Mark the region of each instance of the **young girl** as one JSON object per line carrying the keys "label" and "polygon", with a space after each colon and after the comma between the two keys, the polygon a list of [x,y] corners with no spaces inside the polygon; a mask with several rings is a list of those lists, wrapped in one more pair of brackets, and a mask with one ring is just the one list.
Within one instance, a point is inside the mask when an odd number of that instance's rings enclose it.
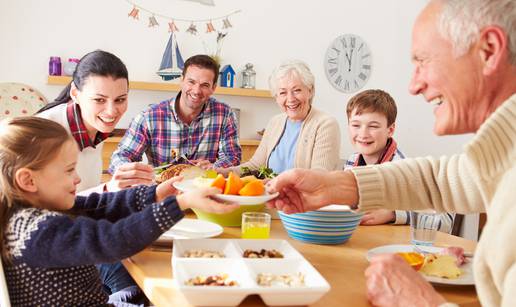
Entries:
{"label": "young girl", "polygon": [[196,207],[209,212],[222,213],[234,210],[237,205],[227,205],[215,202],[209,197],[218,192],[216,188],[207,188],[174,196],[176,192],[171,183],[178,179],[172,179],[157,186],[140,186],[115,193],[91,194],[87,197],[75,196],[80,179],[76,172],[78,150],[75,142],[62,126],[52,121],[35,117],[21,117],[0,122],[0,239],[0,247],[11,303],[17,306],[49,305],[60,306],[99,305],[108,303],[108,295],[104,292],[95,264],[120,261],[144,249],[183,217],[182,209]]}
{"label": "young girl", "polygon": [[152,184],[154,173],[151,166],[141,163],[129,163],[118,169],[107,184],[101,184],[102,166],[102,152],[103,142],[115,128],[117,124],[128,108],[128,72],[126,67],[120,59],[111,53],[100,50],[96,50],[83,56],[77,66],[71,82],[54,101],[38,111],[37,116],[52,120],[62,125],[74,138],[80,150],[77,167],[77,172],[83,180],[78,186],[77,190],[81,196],[93,192],[114,191],[139,184]]}

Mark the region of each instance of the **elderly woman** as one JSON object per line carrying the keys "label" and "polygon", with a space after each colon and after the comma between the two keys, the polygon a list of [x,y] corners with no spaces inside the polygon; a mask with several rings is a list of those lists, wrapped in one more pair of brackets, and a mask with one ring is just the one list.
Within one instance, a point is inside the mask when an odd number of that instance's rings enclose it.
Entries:
{"label": "elderly woman", "polygon": [[[315,209],[326,204],[335,203],[358,204],[363,211],[380,208],[414,210],[433,208],[439,211],[467,213],[487,212],[488,218],[475,252],[474,265],[476,291],[483,306],[516,306],[516,188],[516,82],[516,2],[512,0],[432,0],[417,18],[412,35],[412,57],[415,68],[410,86],[411,94],[424,96],[427,101],[436,103],[434,132],[438,135],[475,133],[473,139],[466,145],[464,153],[448,157],[411,159],[354,169],[350,171],[325,173],[307,170],[292,170],[282,174],[269,183],[269,192],[281,191],[281,196],[270,204],[289,213]],[[391,254],[374,257],[365,273],[369,299],[374,306],[450,306],[442,296],[426,281],[397,255]]]}
{"label": "elderly woman", "polygon": [[274,70],[269,79],[269,84],[272,94],[283,113],[276,115],[269,121],[261,142],[252,158],[247,162],[238,166],[219,171],[225,172],[232,171],[240,173],[240,167],[248,167],[252,170],[257,169],[261,166],[267,166],[277,173],[293,168],[299,168],[333,170],[338,168],[339,160],[340,138],[339,126],[336,119],[316,109],[312,105],[314,94],[314,77],[307,65],[300,61],[290,61],[282,64]]}

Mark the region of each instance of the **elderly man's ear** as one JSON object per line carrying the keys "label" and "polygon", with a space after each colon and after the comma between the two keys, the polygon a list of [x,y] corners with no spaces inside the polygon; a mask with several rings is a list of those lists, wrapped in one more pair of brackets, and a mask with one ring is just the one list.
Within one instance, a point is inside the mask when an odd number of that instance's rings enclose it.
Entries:
{"label": "elderly man's ear", "polygon": [[508,40],[507,35],[502,28],[495,26],[489,26],[481,31],[478,42],[479,54],[482,62],[484,66],[483,71],[484,75],[490,75],[498,69],[500,65],[508,62],[509,53],[508,52]]}

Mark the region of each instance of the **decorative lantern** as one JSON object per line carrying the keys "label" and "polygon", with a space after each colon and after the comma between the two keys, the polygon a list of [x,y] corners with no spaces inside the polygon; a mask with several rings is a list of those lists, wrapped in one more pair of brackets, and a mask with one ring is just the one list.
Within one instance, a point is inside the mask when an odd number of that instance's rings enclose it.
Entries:
{"label": "decorative lantern", "polygon": [[242,72],[242,88],[254,89],[255,85],[256,73],[253,68],[253,64],[249,63],[245,64],[245,68]]}

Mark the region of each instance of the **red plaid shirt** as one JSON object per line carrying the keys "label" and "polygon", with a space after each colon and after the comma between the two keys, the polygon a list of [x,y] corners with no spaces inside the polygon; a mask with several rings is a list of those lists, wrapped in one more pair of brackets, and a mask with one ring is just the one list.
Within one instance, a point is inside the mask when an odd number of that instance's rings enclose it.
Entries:
{"label": "red plaid shirt", "polygon": [[89,138],[86,127],[84,124],[81,114],[80,108],[78,104],[72,102],[67,105],[67,118],[72,135],[76,141],[81,151],[89,146],[94,147],[110,136],[110,133],[97,132],[94,140],[93,141]]}

